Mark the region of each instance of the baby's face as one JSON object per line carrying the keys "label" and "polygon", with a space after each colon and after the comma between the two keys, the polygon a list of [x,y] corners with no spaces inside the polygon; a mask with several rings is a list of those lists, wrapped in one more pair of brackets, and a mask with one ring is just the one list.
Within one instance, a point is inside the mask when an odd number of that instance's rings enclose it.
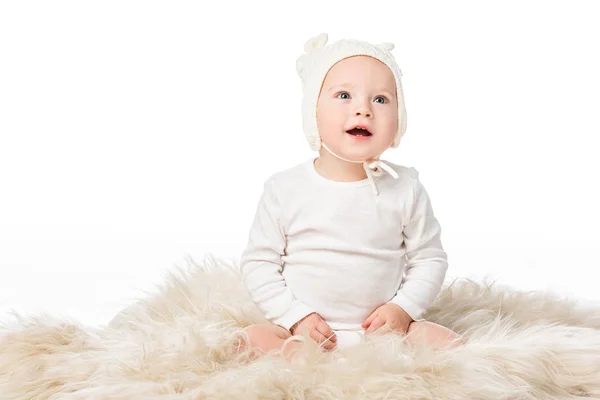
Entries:
{"label": "baby's face", "polygon": [[[317,105],[317,123],[320,136],[327,146],[340,156],[354,160],[365,160],[379,155],[391,146],[398,129],[398,109],[395,79],[389,68],[381,62],[369,56],[355,56],[338,61],[328,72],[322,86]],[[347,131],[358,125],[365,127],[371,135],[360,135],[366,131]]]}

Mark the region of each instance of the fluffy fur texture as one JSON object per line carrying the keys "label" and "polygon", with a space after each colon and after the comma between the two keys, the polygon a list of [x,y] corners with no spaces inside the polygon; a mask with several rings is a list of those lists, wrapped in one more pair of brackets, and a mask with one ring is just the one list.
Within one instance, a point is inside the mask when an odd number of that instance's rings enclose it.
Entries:
{"label": "fluffy fur texture", "polygon": [[412,348],[396,335],[376,337],[363,344],[333,353],[321,353],[316,345],[310,344],[298,363],[291,363],[273,354],[252,362],[247,353],[237,351],[238,335],[246,325],[264,321],[243,287],[234,262],[208,257],[198,265],[189,258],[187,268],[175,268],[158,289],[121,312],[107,327],[93,328],[47,316],[21,318],[4,324],[0,333],[0,399],[129,399],[495,399],[559,399],[600,398],[600,309],[583,307],[574,301],[546,292],[520,292],[491,283],[479,283],[464,279],[447,285],[424,317],[462,333],[468,342],[459,348],[434,353],[426,347]]}

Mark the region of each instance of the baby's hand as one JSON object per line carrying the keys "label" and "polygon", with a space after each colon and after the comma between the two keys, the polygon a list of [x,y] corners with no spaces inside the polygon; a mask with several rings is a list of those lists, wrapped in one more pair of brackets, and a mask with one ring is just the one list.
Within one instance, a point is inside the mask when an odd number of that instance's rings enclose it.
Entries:
{"label": "baby's hand", "polygon": [[326,350],[333,350],[336,346],[336,337],[329,325],[316,313],[312,313],[305,317],[290,328],[291,335],[301,334],[306,330],[311,338],[316,342],[323,345]]}
{"label": "baby's hand", "polygon": [[401,307],[393,303],[387,303],[377,308],[363,323],[362,326],[365,330],[365,334],[369,334],[385,325],[388,329],[405,334],[408,330],[409,325],[413,320]]}

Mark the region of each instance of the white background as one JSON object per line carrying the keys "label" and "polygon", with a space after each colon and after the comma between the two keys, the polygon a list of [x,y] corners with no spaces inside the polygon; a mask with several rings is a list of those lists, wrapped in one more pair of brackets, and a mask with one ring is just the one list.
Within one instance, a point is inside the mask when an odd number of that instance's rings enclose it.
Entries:
{"label": "white background", "polygon": [[238,2],[3,2],[0,6],[0,320],[9,318],[10,309],[24,314],[44,312],[90,324],[106,324],[121,307],[161,283],[167,270],[184,264],[186,253],[199,263],[206,254],[236,259],[243,250],[264,180],[273,173],[313,157],[301,130],[301,85],[294,66],[306,39],[327,31],[331,42],[344,38],[396,43],[395,56],[402,70],[409,126],[400,148],[385,152],[388,160],[418,169],[443,229],[442,239],[450,261],[449,277],[489,277],[524,290],[549,290],[591,301],[598,301],[600,214],[598,205],[600,74],[598,7],[594,1],[532,2],[405,2],[387,1]]}

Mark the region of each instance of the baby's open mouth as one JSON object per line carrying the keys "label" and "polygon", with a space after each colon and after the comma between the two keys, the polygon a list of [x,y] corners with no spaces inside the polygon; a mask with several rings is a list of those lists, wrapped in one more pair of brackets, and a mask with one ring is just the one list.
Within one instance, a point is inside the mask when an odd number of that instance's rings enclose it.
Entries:
{"label": "baby's open mouth", "polygon": [[348,134],[355,136],[372,136],[372,134],[366,129],[359,128],[356,128],[346,131]]}

